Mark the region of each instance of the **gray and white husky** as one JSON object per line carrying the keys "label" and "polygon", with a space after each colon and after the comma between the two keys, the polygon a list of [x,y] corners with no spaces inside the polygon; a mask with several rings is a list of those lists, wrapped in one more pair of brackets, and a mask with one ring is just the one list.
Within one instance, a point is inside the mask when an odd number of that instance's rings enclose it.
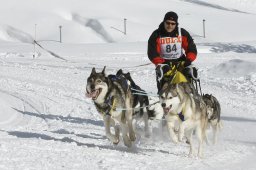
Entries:
{"label": "gray and white husky", "polygon": [[221,109],[220,104],[217,99],[213,95],[205,94],[203,95],[203,99],[207,107],[207,112],[209,125],[212,127],[213,131],[213,143],[215,144],[217,141],[217,134],[222,127],[222,123],[220,119]]}
{"label": "gray and white husky", "polygon": [[[97,73],[93,67],[90,75],[87,80],[86,91],[86,96],[92,98],[93,101],[98,112],[103,116],[106,134],[108,139],[115,144],[119,143],[120,128],[119,128],[118,124],[120,125],[123,139],[124,143],[127,147],[132,147],[132,142],[136,139],[134,130],[132,124],[132,116],[133,112],[131,108],[132,108],[133,104],[133,98],[131,92],[130,85],[125,84],[125,80],[121,79],[116,80],[114,76],[106,76],[105,71],[105,66],[101,72]],[[115,134],[112,134],[110,129],[112,125],[115,130]]]}
{"label": "gray and white husky", "polygon": [[[195,131],[199,142],[198,155],[201,158],[203,154],[203,144],[206,136],[207,120],[208,122],[206,110],[206,106],[203,100],[198,99],[192,95],[192,91],[191,86],[187,83],[183,83],[173,84],[165,83],[160,93],[160,101],[166,115],[167,124],[170,135],[174,143],[179,143],[177,142],[182,140],[185,135],[190,145],[189,155],[194,155],[194,146],[192,141],[192,137],[193,131]],[[175,132],[175,127],[178,123],[178,138]]]}

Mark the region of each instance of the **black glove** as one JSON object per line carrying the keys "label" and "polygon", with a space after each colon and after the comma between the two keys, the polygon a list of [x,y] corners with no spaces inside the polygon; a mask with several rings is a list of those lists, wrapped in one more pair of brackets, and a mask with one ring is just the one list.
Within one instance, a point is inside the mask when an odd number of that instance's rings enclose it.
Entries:
{"label": "black glove", "polygon": [[185,61],[184,62],[183,66],[186,67],[190,65],[191,65],[191,61],[187,59],[185,55],[184,54],[177,60],[181,61]]}
{"label": "black glove", "polygon": [[184,67],[186,67],[190,65],[191,65],[191,61],[187,59],[186,61],[185,59]]}
{"label": "black glove", "polygon": [[163,73],[164,74],[166,73],[171,69],[169,65],[165,65],[162,67]]}
{"label": "black glove", "polygon": [[161,64],[166,64],[170,66],[172,62],[172,60],[165,59],[165,60],[166,61]]}
{"label": "black glove", "polygon": [[186,61],[187,59],[185,55],[184,54],[179,58],[176,60],[180,61]]}

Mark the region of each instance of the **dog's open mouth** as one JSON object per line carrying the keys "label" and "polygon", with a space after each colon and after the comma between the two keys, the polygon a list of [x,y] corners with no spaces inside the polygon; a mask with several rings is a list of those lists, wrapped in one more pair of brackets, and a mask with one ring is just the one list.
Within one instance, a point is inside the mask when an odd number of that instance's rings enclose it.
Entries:
{"label": "dog's open mouth", "polygon": [[90,94],[87,90],[86,95],[88,97],[93,99],[91,100],[96,100],[100,94],[102,90],[101,88],[93,90],[92,90]]}
{"label": "dog's open mouth", "polygon": [[163,109],[165,114],[168,114],[170,110],[172,107],[172,105],[168,106],[170,107],[164,107]]}

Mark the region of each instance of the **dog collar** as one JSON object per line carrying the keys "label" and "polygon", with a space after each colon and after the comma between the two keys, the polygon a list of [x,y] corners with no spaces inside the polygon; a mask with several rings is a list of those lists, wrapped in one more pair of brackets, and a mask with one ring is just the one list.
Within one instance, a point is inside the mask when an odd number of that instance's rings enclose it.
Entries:
{"label": "dog collar", "polygon": [[181,121],[185,121],[184,116],[181,111],[178,115]]}

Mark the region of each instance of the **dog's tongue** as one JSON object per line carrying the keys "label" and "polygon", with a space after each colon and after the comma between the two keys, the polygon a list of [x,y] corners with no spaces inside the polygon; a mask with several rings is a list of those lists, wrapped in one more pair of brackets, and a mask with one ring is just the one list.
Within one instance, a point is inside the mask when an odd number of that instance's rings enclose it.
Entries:
{"label": "dog's tongue", "polygon": [[92,97],[91,94],[90,94],[86,92],[85,95],[87,98],[91,98]]}
{"label": "dog's tongue", "polygon": [[98,90],[94,90],[94,92],[93,90],[91,94],[92,98],[96,98],[98,94]]}
{"label": "dog's tongue", "polygon": [[94,90],[90,92],[86,89],[85,96],[88,98],[97,98],[99,91],[100,90]]}
{"label": "dog's tongue", "polygon": [[90,93],[88,93],[88,91],[85,93],[86,97],[90,98],[95,99],[98,97],[99,91],[100,90],[95,90]]}

